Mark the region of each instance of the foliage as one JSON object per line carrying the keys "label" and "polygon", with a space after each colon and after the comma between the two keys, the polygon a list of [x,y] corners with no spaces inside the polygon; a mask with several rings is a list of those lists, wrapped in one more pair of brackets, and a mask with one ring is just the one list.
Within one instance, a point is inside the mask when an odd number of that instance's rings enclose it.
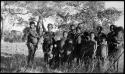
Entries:
{"label": "foliage", "polygon": [[12,30],[11,33],[7,31],[4,32],[4,41],[7,42],[12,42],[10,43],[17,42],[22,42],[23,40],[22,39],[22,35],[18,35],[16,31]]}
{"label": "foliage", "polygon": [[25,29],[24,27],[23,34],[22,40],[25,41],[27,40],[28,30],[29,32],[29,27],[26,27]]}
{"label": "foliage", "polygon": [[109,8],[100,12],[98,12],[98,17],[101,18],[106,18],[111,21],[117,21],[119,18],[122,12],[114,8]]}
{"label": "foliage", "polygon": [[[4,12],[8,12],[9,14],[13,16],[14,15],[18,14],[25,15],[29,13],[33,14],[33,16],[41,16],[42,18],[46,18],[50,16],[55,15],[63,19],[63,21],[58,23],[58,25],[65,25],[63,24],[68,25],[73,24],[77,25],[78,23],[82,23],[85,28],[89,28],[87,29],[92,30],[96,28],[97,24],[94,24],[95,20],[94,22],[94,17],[98,17],[99,20],[101,20],[105,18],[111,21],[112,22],[113,22],[119,19],[120,14],[121,16],[121,11],[116,10],[118,9],[113,8],[105,9],[104,4],[106,4],[102,1],[22,1],[24,2],[18,1],[14,1],[12,2],[8,1],[4,1],[2,8],[2,13]],[[20,19],[17,21],[20,21],[20,24],[24,21]],[[15,6],[15,9],[12,8],[11,9],[12,5],[14,8]],[[74,12],[75,11],[74,15],[72,12]],[[68,28],[66,27],[61,27],[64,28]],[[16,8],[20,8],[18,9],[16,9]],[[23,11],[25,10],[26,12]],[[3,18],[5,18],[4,16]],[[32,20],[34,20],[33,18]],[[103,22],[102,20],[101,22]]]}

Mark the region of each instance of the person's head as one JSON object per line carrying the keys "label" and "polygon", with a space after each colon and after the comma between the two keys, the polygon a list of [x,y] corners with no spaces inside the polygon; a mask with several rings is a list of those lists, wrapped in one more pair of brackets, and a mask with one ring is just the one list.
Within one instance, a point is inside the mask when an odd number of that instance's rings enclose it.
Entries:
{"label": "person's head", "polygon": [[94,39],[95,37],[95,36],[94,32],[91,32],[90,35],[90,39]]}
{"label": "person's head", "polygon": [[116,30],[116,35],[120,35],[118,36],[123,35],[124,35],[124,31],[123,27],[119,26],[121,27],[117,27]]}
{"label": "person's head", "polygon": [[81,33],[81,28],[80,27],[76,27],[76,31],[77,33]]}
{"label": "person's head", "polygon": [[97,29],[98,32],[101,32],[103,28],[100,26],[98,26]]}
{"label": "person's head", "polygon": [[105,24],[109,26],[113,24],[109,22],[107,22],[107,23]]}
{"label": "person's head", "polygon": [[66,37],[68,36],[68,32],[66,31],[63,32],[63,37],[67,38]]}
{"label": "person's head", "polygon": [[48,31],[51,31],[53,27],[53,25],[52,24],[48,24],[47,29],[48,27]]}
{"label": "person's head", "polygon": [[94,17],[94,19],[93,17],[94,21],[98,21],[98,17]]}
{"label": "person's head", "polygon": [[110,27],[110,31],[115,31],[116,27],[115,25],[111,25]]}
{"label": "person's head", "polygon": [[102,35],[101,39],[102,37],[102,42],[105,42],[106,41],[106,37],[107,36],[103,35]]}
{"label": "person's head", "polygon": [[84,36],[89,36],[89,34],[86,30],[84,33]]}
{"label": "person's head", "polygon": [[72,24],[70,27],[71,30],[74,30],[75,28],[74,24],[73,26]]}
{"label": "person's head", "polygon": [[35,26],[35,24],[32,20],[30,23],[30,28],[34,28]]}
{"label": "person's head", "polygon": [[82,28],[82,24],[80,23],[79,22],[78,27]]}

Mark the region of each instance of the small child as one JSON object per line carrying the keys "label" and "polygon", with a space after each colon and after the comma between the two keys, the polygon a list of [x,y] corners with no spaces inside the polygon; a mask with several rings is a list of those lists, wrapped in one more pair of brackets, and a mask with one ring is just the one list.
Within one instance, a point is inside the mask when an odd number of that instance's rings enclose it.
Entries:
{"label": "small child", "polygon": [[101,50],[101,55],[104,61],[107,59],[108,53],[108,48],[107,44],[106,37],[102,37]]}

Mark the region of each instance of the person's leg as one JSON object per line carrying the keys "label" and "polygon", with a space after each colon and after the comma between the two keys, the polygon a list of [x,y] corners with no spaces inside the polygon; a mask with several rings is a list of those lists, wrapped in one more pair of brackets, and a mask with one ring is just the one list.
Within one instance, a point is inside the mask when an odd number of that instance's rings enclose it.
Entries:
{"label": "person's leg", "polygon": [[32,56],[31,54],[32,58],[31,57],[32,65],[34,61],[34,57],[36,50],[36,46],[38,45],[33,45],[32,49],[33,47],[32,52]]}
{"label": "person's leg", "polygon": [[46,64],[47,62],[47,52],[45,52],[44,55],[44,60]]}
{"label": "person's leg", "polygon": [[28,56],[27,63],[28,65],[32,62],[31,61],[32,49],[32,44],[30,42],[28,45],[27,43],[28,49]]}
{"label": "person's leg", "polygon": [[27,64],[29,65],[31,61],[31,51],[30,49],[28,53]]}
{"label": "person's leg", "polygon": [[43,47],[42,45],[43,49],[44,57],[44,61],[46,64],[46,58],[47,54],[46,49],[47,51],[47,44],[43,43]]}

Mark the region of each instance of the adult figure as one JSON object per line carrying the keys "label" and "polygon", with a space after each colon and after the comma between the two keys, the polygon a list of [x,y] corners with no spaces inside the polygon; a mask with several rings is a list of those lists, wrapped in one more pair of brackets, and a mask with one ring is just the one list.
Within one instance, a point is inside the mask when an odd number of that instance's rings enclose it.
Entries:
{"label": "adult figure", "polygon": [[35,24],[32,20],[32,22],[30,22],[30,26],[28,34],[27,42],[28,52],[28,60],[27,61],[28,65],[33,64],[34,55],[36,51],[37,47],[38,40],[39,36],[36,30]]}

